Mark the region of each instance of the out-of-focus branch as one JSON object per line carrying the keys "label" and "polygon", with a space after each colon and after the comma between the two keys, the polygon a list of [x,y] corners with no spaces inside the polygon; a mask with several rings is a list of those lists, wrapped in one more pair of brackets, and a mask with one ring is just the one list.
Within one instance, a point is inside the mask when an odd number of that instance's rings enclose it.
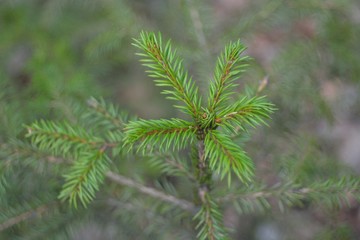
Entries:
{"label": "out-of-focus branch", "polygon": [[192,1],[193,0],[187,0],[187,3],[189,7],[190,16],[194,27],[195,33],[199,43],[204,50],[208,51],[207,44],[205,36],[203,29],[203,25],[200,19],[200,16],[198,11],[195,7]]}
{"label": "out-of-focus branch", "polygon": [[41,215],[47,211],[49,207],[49,205],[43,205],[33,210],[27,211],[21,214],[9,219],[6,221],[0,224],[0,232],[15,225],[20,223],[33,217],[37,217]]}
{"label": "out-of-focus branch", "polygon": [[120,175],[110,171],[106,173],[107,178],[116,183],[137,189],[139,191],[150,196],[172,204],[177,206],[187,211],[191,212],[195,212],[196,209],[193,203],[183,199],[180,199],[172,195],[167,194],[156,189],[148,187],[136,182],[133,180]]}

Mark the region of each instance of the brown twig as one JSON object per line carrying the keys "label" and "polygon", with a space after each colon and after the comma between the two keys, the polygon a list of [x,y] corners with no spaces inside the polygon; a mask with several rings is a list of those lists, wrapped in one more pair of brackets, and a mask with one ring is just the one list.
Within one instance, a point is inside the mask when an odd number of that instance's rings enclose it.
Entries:
{"label": "brown twig", "polygon": [[198,195],[202,203],[205,203],[205,197],[208,192],[210,188],[209,183],[209,179],[205,157],[204,140],[200,139],[198,143],[198,160],[199,160],[198,164],[198,168],[199,172],[198,177],[199,184]]}
{"label": "brown twig", "polygon": [[31,218],[40,216],[41,215],[48,210],[49,206],[50,205],[43,205],[33,210],[27,211],[21,214],[9,219],[6,221],[0,224],[0,232],[9,228],[13,226]]}
{"label": "brown twig", "polygon": [[137,189],[141,192],[150,196],[172,204],[177,206],[187,211],[191,212],[195,212],[196,208],[195,208],[194,204],[186,200],[178,198],[172,195],[167,194],[156,189],[148,187],[136,182],[133,180],[125,177],[113,172],[110,171],[106,173],[107,178],[116,183]]}

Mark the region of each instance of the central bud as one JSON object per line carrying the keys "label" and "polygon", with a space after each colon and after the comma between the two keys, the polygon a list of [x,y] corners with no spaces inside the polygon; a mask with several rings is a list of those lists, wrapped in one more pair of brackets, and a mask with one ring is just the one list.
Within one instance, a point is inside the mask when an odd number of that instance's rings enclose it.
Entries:
{"label": "central bud", "polygon": [[204,111],[200,116],[198,120],[200,127],[205,130],[211,129],[215,129],[216,128],[216,124],[215,120],[216,118],[216,114],[214,112],[210,112],[208,109],[204,109]]}

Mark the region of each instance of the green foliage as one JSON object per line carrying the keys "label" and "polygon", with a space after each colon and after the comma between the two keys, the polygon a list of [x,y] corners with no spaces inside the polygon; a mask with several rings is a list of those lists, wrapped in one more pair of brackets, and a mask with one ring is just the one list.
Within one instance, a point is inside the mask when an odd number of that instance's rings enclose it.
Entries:
{"label": "green foliage", "polygon": [[227,136],[216,130],[210,130],[206,135],[204,143],[205,145],[205,156],[209,161],[209,165],[212,170],[217,173],[223,178],[227,174],[228,178],[228,182],[229,186],[231,182],[231,176],[230,172],[233,171],[240,180],[244,182],[250,182],[252,177],[254,168],[253,163],[243,150],[237,145]]}
{"label": "green foliage", "polygon": [[165,151],[169,149],[172,144],[176,149],[183,148],[185,144],[193,142],[194,134],[196,132],[196,128],[194,128],[192,123],[179,119],[174,119],[168,120],[163,119],[159,120],[141,120],[130,122],[126,127],[126,138],[125,142],[128,144],[132,144],[139,140],[142,142],[138,147],[138,150],[143,150],[143,152],[147,151],[151,152],[158,142],[159,144],[159,148]]}
{"label": "green foliage", "polygon": [[[123,134],[117,131],[113,131],[105,136],[98,136],[83,127],[79,126],[74,127],[67,123],[56,123],[42,120],[27,127],[28,131],[27,135],[40,150],[45,150],[69,160],[74,160],[72,166],[68,172],[64,175],[65,183],[58,197],[61,200],[68,200],[71,205],[77,208],[79,200],[83,206],[86,206],[94,199],[95,195],[104,179],[105,175],[109,168],[110,160],[107,151],[108,148],[113,148],[113,156],[119,155],[122,151],[121,145],[123,144]],[[83,119],[91,119],[87,122],[92,124],[93,129],[111,130],[118,129],[122,129],[125,123],[126,115],[119,113],[117,109],[112,105],[107,106],[103,100],[98,101],[92,97],[88,102],[90,109],[88,113],[84,114]]]}
{"label": "green foliage", "polygon": [[223,223],[222,214],[217,204],[211,198],[208,193],[203,197],[204,203],[200,210],[194,217],[198,222],[196,228],[198,231],[197,238],[201,240],[206,240],[206,239],[210,240],[221,239],[223,240],[228,239],[227,234],[224,228]]}
{"label": "green foliage", "polygon": [[73,166],[69,171],[68,174],[64,175],[66,182],[63,186],[63,189],[59,195],[59,199],[64,200],[69,200],[70,204],[77,208],[77,199],[85,206],[95,197],[95,193],[99,190],[99,185],[103,182],[104,176],[108,168],[109,161],[108,157],[104,153],[102,149],[94,153],[85,153],[77,158],[77,160]]}
{"label": "green foliage", "polygon": [[[0,40],[0,208],[0,239],[85,239],[90,237],[105,239],[196,239],[252,239],[261,232],[263,221],[278,224],[280,237],[286,239],[302,239],[304,231],[299,227],[305,222],[315,227],[306,229],[306,234],[313,239],[356,239],[358,228],[354,222],[359,202],[359,178],[354,173],[358,167],[346,168],[342,158],[352,154],[348,146],[358,127],[359,105],[359,53],[358,3],[353,0],[324,2],[311,0],[292,2],[280,0],[248,1],[242,4],[225,1],[172,1],[168,4],[158,0],[149,1],[71,1],[5,0],[0,6],[0,25],[4,27]],[[141,28],[154,28],[173,38],[171,43],[161,39],[161,35],[143,32],[134,43],[150,76],[169,99],[175,100],[175,108],[187,114],[166,111],[166,102],[160,100],[141,74],[130,44]],[[253,59],[243,55],[245,48],[240,41],[227,42],[240,36],[248,45],[247,52]],[[111,97],[120,107],[97,97],[86,100],[90,95]],[[119,109],[136,111],[141,119],[129,116]],[[274,106],[268,103],[263,93],[281,110],[273,115]],[[145,120],[150,116],[160,115],[169,119]],[[172,46],[173,42],[186,61],[182,61]],[[258,127],[267,124],[269,115],[273,118],[269,128]],[[216,55],[226,45],[212,70]],[[30,138],[24,139],[26,129]],[[235,229],[228,233],[226,226]],[[69,203],[78,209],[68,208]]]}
{"label": "green foliage", "polygon": [[[199,102],[194,100],[200,98],[192,80],[184,80],[183,67],[171,51],[171,45],[169,41],[163,49],[162,40],[160,33],[157,38],[153,33],[142,32],[139,40],[134,44],[145,52],[137,55],[144,57],[143,61],[152,63],[144,65],[151,69],[151,76],[162,77],[162,80],[154,80],[158,86],[173,88],[164,92],[171,94],[186,104],[188,113],[193,117],[194,123],[187,122],[178,119],[164,120],[142,120],[129,123],[126,129],[126,143],[131,144],[140,141],[139,149],[152,150],[157,143],[167,151],[172,143],[177,149],[185,144],[191,144],[193,140],[187,141],[192,135],[205,143],[205,153],[210,162],[210,168],[217,171],[223,178],[226,174],[230,185],[230,171],[234,171],[239,178],[244,181],[249,181],[253,169],[251,161],[239,147],[226,137],[214,130],[219,126],[223,126],[234,129],[238,127],[245,130],[244,124],[254,125],[264,123],[263,118],[267,118],[274,109],[273,105],[264,101],[263,97],[257,97],[250,99],[244,98],[229,107],[225,108],[224,105],[229,99],[235,86],[234,82],[242,71],[245,65],[242,63],[249,58],[240,56],[245,49],[239,40],[225,47],[225,51],[218,61],[215,73],[215,78],[210,87],[210,99],[208,108],[201,107]],[[173,61],[177,62],[175,68],[167,67],[172,65]],[[222,110],[219,115],[217,118],[217,111]],[[200,107],[206,110],[200,112]]]}
{"label": "green foliage", "polygon": [[[239,41],[227,45],[224,52],[217,62],[214,79],[210,86],[209,108],[205,108],[200,105],[201,101],[193,81],[187,77],[180,60],[176,59],[175,52],[171,52],[171,45],[169,40],[163,48],[161,35],[150,33],[142,32],[139,40],[135,40],[135,45],[145,52],[137,54],[145,59],[140,60],[149,68],[150,76],[156,78],[155,82],[157,86],[170,88],[170,90],[164,90],[163,93],[173,95],[167,98],[181,101],[185,104],[185,108],[176,106],[190,115],[193,119],[193,123],[178,119],[164,120],[141,120],[130,122],[125,129],[126,134],[125,139],[125,144],[132,145],[136,142],[141,141],[137,149],[142,149],[144,153],[153,150],[154,146],[158,146],[162,150],[168,150],[172,144],[174,150],[181,148],[186,144],[191,144],[196,136],[200,144],[202,141],[205,147],[198,147],[199,155],[197,161],[199,165],[197,184],[210,188],[212,172],[219,174],[221,178],[228,175],[228,184],[231,185],[231,171],[242,181],[249,182],[253,173],[253,164],[249,157],[227,136],[215,129],[220,126],[225,126],[233,130],[240,128],[245,131],[245,125],[254,126],[264,122],[263,118],[268,118],[274,109],[273,105],[267,102],[261,97],[255,97],[251,99],[244,98],[232,105],[226,107],[236,86],[234,82],[246,66],[245,62],[248,58],[239,55],[246,49]],[[224,239],[225,234],[221,222],[221,215],[214,202],[209,197],[207,188],[203,194],[199,192],[202,208],[195,217],[199,222],[198,226],[199,230],[198,239]],[[209,167],[211,171],[205,169]]]}
{"label": "green foliage", "polygon": [[321,182],[315,182],[304,187],[302,184],[289,181],[282,183],[280,183],[270,187],[265,185],[252,185],[248,187],[243,187],[239,190],[235,190],[230,194],[219,198],[220,202],[226,203],[230,202],[234,204],[235,209],[242,214],[246,214],[258,211],[259,212],[263,212],[268,210],[272,210],[277,207],[282,213],[286,208],[293,207],[301,207],[308,203],[316,203],[327,210],[337,208],[345,207],[349,205],[348,200],[353,198],[359,200],[359,180],[355,177],[342,177],[344,178],[331,179]]}
{"label": "green foliage", "polygon": [[171,42],[169,41],[165,44],[165,48],[162,44],[162,38],[159,33],[157,37],[154,33],[140,32],[140,39],[135,39],[134,47],[135,46],[139,48],[145,52],[136,54],[144,58],[141,61],[143,65],[149,68],[148,72],[150,77],[155,78],[155,85],[162,87],[168,87],[172,89],[168,90],[163,90],[162,94],[169,94],[168,99],[177,100],[185,104],[185,106],[176,105],[176,107],[195,117],[200,109],[201,100],[198,96],[198,90],[195,86],[192,80],[188,78],[188,73],[184,71],[182,61],[176,55],[176,51],[172,51],[171,46]]}
{"label": "green foliage", "polygon": [[[140,191],[191,212],[195,211],[195,206],[183,199],[175,198],[178,194],[175,187],[169,182],[162,182],[159,186],[164,192],[149,188],[124,177],[109,172],[109,168],[113,161],[111,158],[122,155],[124,149],[129,152],[133,148],[149,158],[150,165],[171,176],[182,177],[193,183],[194,193],[194,203],[200,208],[192,218],[197,221],[197,239],[227,239],[227,231],[223,225],[222,214],[219,205],[230,201],[238,212],[242,213],[272,209],[271,199],[276,198],[281,211],[286,207],[301,206],[304,201],[324,202],[324,206],[338,207],[348,200],[349,194],[356,198],[359,196],[357,180],[353,179],[335,181],[317,182],[305,187],[298,183],[290,182],[269,187],[262,185],[257,186],[253,180],[254,164],[245,152],[234,140],[234,136],[265,123],[265,119],[275,110],[273,104],[267,102],[264,97],[255,96],[251,97],[245,96],[233,102],[230,100],[236,86],[235,81],[246,65],[247,57],[239,56],[245,49],[239,41],[228,45],[217,63],[214,79],[210,85],[208,108],[201,105],[199,93],[194,82],[186,75],[181,63],[172,51],[170,41],[163,48],[160,34],[142,32],[138,41],[134,44],[145,52],[137,55],[142,56],[146,66],[150,68],[150,76],[155,78],[156,85],[168,88],[162,93],[169,94],[168,98],[182,102],[184,106],[175,106],[190,115],[193,121],[186,121],[178,118],[154,120],[138,119],[130,119],[127,115],[122,113],[113,105],[91,98],[88,102],[89,110],[80,118],[88,125],[75,127],[68,123],[57,123],[41,120],[28,126],[28,136],[39,149],[74,161],[65,175],[65,181],[58,198],[67,201],[77,209],[78,201],[84,206],[88,205],[94,198],[106,176],[121,184],[136,188]],[[211,192],[215,186],[213,176],[219,175],[221,181],[226,175],[229,191],[233,188],[232,172],[236,175],[241,182],[246,184],[229,195],[223,193],[217,198]],[[193,166],[172,152],[193,147]],[[340,198],[340,191],[348,192],[345,198]],[[93,131],[89,131],[87,126],[91,126]]]}
{"label": "green foliage", "polygon": [[240,56],[246,49],[239,39],[237,42],[231,43],[226,46],[224,51],[218,59],[216,65],[215,69],[214,78],[210,85],[208,102],[210,110],[221,110],[227,106],[230,95],[232,95],[234,90],[237,85],[234,81],[236,81],[241,73],[245,71],[245,69],[248,65],[249,56]]}
{"label": "green foliage", "polygon": [[234,132],[236,132],[240,129],[244,131],[246,126],[249,125],[255,128],[257,125],[266,124],[264,120],[265,118],[269,118],[269,113],[275,110],[274,106],[270,103],[266,102],[264,97],[254,97],[249,99],[248,97],[244,97],[234,103],[229,105],[218,114],[218,118],[214,121],[220,125],[218,126],[224,127]]}
{"label": "green foliage", "polygon": [[[198,165],[197,176],[192,176],[188,173],[184,174],[190,167],[180,161],[175,159],[160,162],[158,158],[152,158],[153,165],[161,167],[164,172],[171,173],[178,172],[189,178],[198,182],[199,186],[205,187],[204,195],[200,197],[201,209],[195,219],[199,220],[199,239],[222,239],[225,234],[222,225],[221,214],[215,202],[210,199],[211,178],[212,172],[220,175],[222,179],[227,174],[229,186],[231,182],[231,172],[235,173],[241,181],[249,182],[253,173],[253,164],[249,157],[226,134],[215,128],[222,127],[234,130],[238,128],[246,131],[246,125],[254,126],[264,122],[263,118],[267,118],[274,109],[273,105],[266,102],[261,96],[250,99],[244,98],[228,107],[223,106],[228,101],[235,86],[234,81],[241,71],[245,64],[237,64],[248,58],[239,56],[244,49],[239,41],[226,47],[224,57],[225,64],[219,58],[215,75],[215,80],[209,94],[213,96],[208,109],[202,107],[198,91],[194,83],[185,72],[181,63],[172,51],[170,41],[163,48],[161,35],[156,36],[152,33],[142,32],[139,40],[135,40],[135,45],[145,52],[137,55],[142,56],[146,66],[150,68],[150,76],[155,77],[156,85],[169,88],[162,93],[169,94],[168,98],[183,102],[185,106],[179,107],[192,117],[192,122],[174,118],[157,120],[146,120],[142,119],[129,121],[128,117],[120,113],[117,108],[112,105],[108,105],[102,100],[98,101],[93,98],[88,101],[90,110],[81,117],[86,123],[92,126],[93,131],[89,131],[87,126],[73,126],[68,123],[57,123],[42,120],[34,123],[28,127],[28,136],[39,149],[49,151],[56,155],[73,160],[72,166],[64,176],[65,182],[59,195],[59,200],[68,200],[76,209],[79,201],[85,207],[93,200],[103,181],[111,161],[107,149],[111,148],[115,149],[122,145],[126,148],[135,146],[136,150],[146,155],[156,150],[166,152],[172,147],[173,152],[195,143],[196,140],[205,146],[198,148]],[[114,157],[123,151],[119,149],[112,151]],[[179,201],[180,206],[187,206]],[[164,194],[164,200],[169,198]]]}
{"label": "green foliage", "polygon": [[78,127],[74,127],[67,123],[56,123],[42,120],[34,123],[32,125],[27,127],[28,131],[28,137],[31,137],[32,142],[38,146],[42,150],[49,150],[53,152],[53,154],[65,157],[67,157],[69,153],[73,153],[76,158],[80,155],[81,151],[87,151],[94,148],[100,147],[103,143],[101,139],[88,132],[86,129]]}
{"label": "green foliage", "polygon": [[121,112],[118,107],[117,107],[112,104],[107,104],[104,99],[98,100],[94,98],[90,98],[87,102],[89,108],[89,112],[85,112],[84,119],[89,119],[90,122],[87,121],[88,124],[92,126],[97,126],[101,130],[100,134],[105,132],[123,129],[126,122],[128,121],[129,117],[126,113]]}

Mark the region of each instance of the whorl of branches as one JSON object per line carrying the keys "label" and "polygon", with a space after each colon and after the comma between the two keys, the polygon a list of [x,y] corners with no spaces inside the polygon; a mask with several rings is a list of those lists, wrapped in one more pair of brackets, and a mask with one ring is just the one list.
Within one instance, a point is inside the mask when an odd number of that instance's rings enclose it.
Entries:
{"label": "whorl of branches", "polygon": [[[174,106],[189,115],[190,121],[177,118],[153,120],[130,118],[116,107],[101,100],[91,98],[88,102],[88,110],[83,119],[86,124],[75,126],[66,122],[39,121],[27,126],[28,134],[34,146],[42,151],[49,152],[71,164],[69,170],[64,174],[65,182],[58,197],[61,201],[65,200],[77,208],[79,203],[86,206],[92,201],[105,178],[116,184],[136,189],[141,193],[160,201],[186,211],[197,223],[197,239],[227,239],[227,232],[223,224],[221,207],[231,202],[240,213],[273,209],[271,198],[275,198],[281,211],[286,206],[298,206],[308,200],[323,203],[327,206],[337,207],[346,203],[351,196],[359,200],[359,179],[345,178],[312,184],[306,187],[294,182],[280,183],[272,187],[256,184],[253,178],[255,165],[243,148],[234,141],[234,135],[246,135],[249,128],[254,128],[260,125],[266,125],[266,121],[276,108],[262,96],[233,98],[237,80],[248,64],[248,56],[241,56],[245,49],[240,41],[229,43],[216,62],[215,70],[209,89],[207,105],[203,105],[196,85],[183,67],[182,61],[178,58],[169,41],[164,44],[161,35],[142,31],[139,39],[134,39],[134,46],[140,49],[138,56],[157,86],[161,87],[167,98],[179,102]],[[155,188],[145,186],[138,182],[109,170],[116,157],[135,153],[140,151],[154,168],[160,169],[162,173],[187,179],[193,186],[194,197],[192,201],[182,197],[178,197],[174,187],[170,183],[164,184],[164,192]],[[181,156],[177,151],[188,147],[192,149],[193,165]],[[222,181],[227,176],[228,189],[222,192],[214,190],[214,180]],[[234,188],[234,174],[242,185],[229,194],[225,191]],[[5,179],[0,179],[0,190],[5,188],[6,183]],[[0,226],[7,226],[12,223],[7,223]]]}

